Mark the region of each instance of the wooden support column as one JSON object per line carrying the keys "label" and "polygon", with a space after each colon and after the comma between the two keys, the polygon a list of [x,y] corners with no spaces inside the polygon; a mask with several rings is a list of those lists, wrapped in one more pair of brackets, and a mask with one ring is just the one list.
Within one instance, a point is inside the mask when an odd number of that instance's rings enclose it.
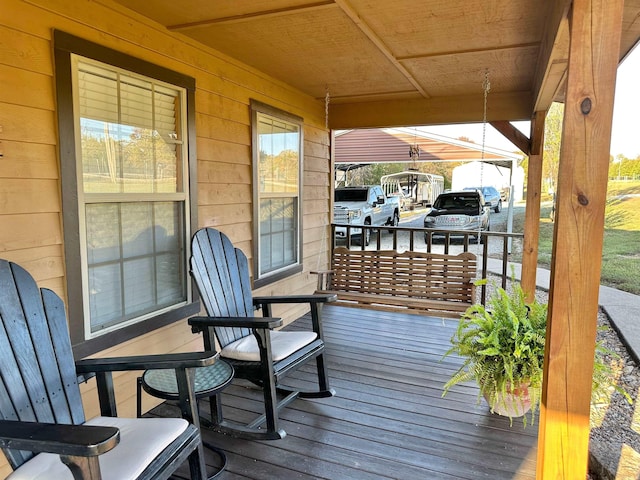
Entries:
{"label": "wooden support column", "polygon": [[528,301],[532,301],[535,295],[538,251],[541,192],[544,137],[544,132],[546,112],[536,112],[531,122],[531,141],[529,155],[527,182],[525,220],[521,280],[521,285]]}
{"label": "wooden support column", "polygon": [[590,401],[601,266],[600,256],[603,240],[605,205],[614,91],[620,44],[623,0],[574,0],[569,14],[570,42],[567,88],[557,192],[557,206],[552,257],[550,297],[538,446],[537,479],[584,479],[587,473]]}

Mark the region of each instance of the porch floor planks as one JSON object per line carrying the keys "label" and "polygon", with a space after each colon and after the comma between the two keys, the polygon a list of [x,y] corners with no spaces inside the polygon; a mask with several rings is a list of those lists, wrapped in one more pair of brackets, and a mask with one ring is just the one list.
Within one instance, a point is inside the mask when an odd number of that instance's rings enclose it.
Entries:
{"label": "porch floor planks", "polygon": [[[521,419],[514,419],[511,428],[508,419],[490,413],[485,403],[477,404],[478,389],[471,384],[455,386],[445,398],[441,398],[443,385],[460,364],[460,359],[452,356],[442,360],[457,324],[456,320],[401,313],[325,305],[323,315],[329,373],[332,387],[338,392],[334,398],[313,400],[297,400],[281,411],[281,426],[288,434],[280,441],[252,441],[235,439],[203,429],[203,440],[224,449],[228,458],[227,469],[218,479],[385,479],[534,479],[537,424],[523,428]],[[235,381],[222,395],[225,415],[230,420],[250,421],[262,407],[260,391],[241,381]],[[284,383],[302,388],[313,388],[315,365],[308,365],[286,378]],[[173,405],[164,404],[151,411],[153,415],[176,416],[180,413]],[[291,324],[288,329],[303,329],[311,324],[308,315]],[[201,405],[202,416],[208,416],[208,404],[204,400]]]}

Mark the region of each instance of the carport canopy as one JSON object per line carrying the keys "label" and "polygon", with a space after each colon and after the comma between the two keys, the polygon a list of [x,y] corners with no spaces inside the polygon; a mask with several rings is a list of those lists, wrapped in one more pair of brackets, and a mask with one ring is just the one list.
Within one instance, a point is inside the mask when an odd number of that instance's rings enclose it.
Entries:
{"label": "carport canopy", "polygon": [[[524,158],[522,153],[510,152],[462,140],[454,139],[415,128],[375,128],[339,131],[335,135],[335,169],[346,171],[372,164],[381,163],[412,163],[481,161],[512,169],[513,163]],[[412,148],[419,154],[409,155]]]}

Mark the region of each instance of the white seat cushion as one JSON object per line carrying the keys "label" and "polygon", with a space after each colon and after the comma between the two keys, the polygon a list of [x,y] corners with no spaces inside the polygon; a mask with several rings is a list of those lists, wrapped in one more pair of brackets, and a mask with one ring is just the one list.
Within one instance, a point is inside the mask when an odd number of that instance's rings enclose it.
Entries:
{"label": "white seat cushion", "polygon": [[[99,457],[99,461],[103,480],[123,480],[136,479],[151,461],[184,431],[188,425],[187,421],[176,418],[131,419],[127,418],[105,417],[97,417],[84,424],[117,427],[120,431],[120,441],[117,446]],[[73,476],[67,466],[62,463],[58,455],[46,453],[40,453],[24,464],[6,478],[10,480],[73,480]]]}
{"label": "white seat cushion", "polygon": [[[316,333],[308,331],[300,332],[278,331],[274,331],[270,332],[271,340],[273,361],[277,361],[282,360],[301,348],[314,341],[317,337]],[[228,345],[221,351],[221,356],[226,358],[244,361],[260,361],[259,348],[255,336],[251,334]]]}

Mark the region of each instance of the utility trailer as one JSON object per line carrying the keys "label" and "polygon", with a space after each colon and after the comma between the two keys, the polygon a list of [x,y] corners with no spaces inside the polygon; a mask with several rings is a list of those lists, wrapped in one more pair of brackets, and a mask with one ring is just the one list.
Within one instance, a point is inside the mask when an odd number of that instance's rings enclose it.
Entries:
{"label": "utility trailer", "polygon": [[444,191],[444,177],[440,175],[425,173],[410,170],[387,175],[381,177],[381,186],[387,196],[398,196],[400,199],[400,205],[403,210],[413,209],[418,205],[432,205],[438,195]]}

